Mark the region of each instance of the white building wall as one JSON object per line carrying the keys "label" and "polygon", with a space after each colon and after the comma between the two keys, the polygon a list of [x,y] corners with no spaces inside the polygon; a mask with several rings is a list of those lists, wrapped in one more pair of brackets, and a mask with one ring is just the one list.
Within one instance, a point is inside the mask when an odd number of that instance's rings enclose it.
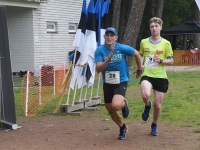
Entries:
{"label": "white building wall", "polygon": [[[73,50],[72,44],[75,36],[75,34],[69,34],[68,29],[69,22],[70,23],[79,23],[81,13],[82,5],[82,0],[58,0],[47,0],[49,1],[45,3],[41,3],[41,5],[39,9],[35,9],[33,12],[34,23],[34,36],[35,46],[34,44],[35,53],[34,57],[35,67],[39,65],[51,64],[52,63],[57,62],[57,63],[66,61],[69,62],[68,57],[68,53]],[[58,32],[56,33],[47,33],[46,25],[47,21],[57,22]]]}
{"label": "white building wall", "polygon": [[[73,50],[72,44],[75,36],[75,34],[69,33],[68,29],[69,23],[74,23],[78,25],[81,16],[82,4],[83,0],[48,0],[44,3],[23,1],[18,2],[14,0],[7,1],[5,0],[0,0],[0,4],[2,3],[7,5],[8,27],[9,33],[10,47],[11,53],[12,71],[15,72],[24,71],[28,70],[32,71],[35,67],[43,65],[66,62],[70,65],[68,58],[68,53]],[[57,33],[47,33],[47,21],[57,22]],[[88,4],[90,0],[87,0]]]}
{"label": "white building wall", "polygon": [[9,7],[8,5],[7,10],[7,16],[8,26],[9,40],[11,57],[12,69],[13,72],[17,72],[22,71],[29,70],[33,69],[34,65],[34,56],[33,37],[33,20],[32,9],[28,8],[18,7]]}

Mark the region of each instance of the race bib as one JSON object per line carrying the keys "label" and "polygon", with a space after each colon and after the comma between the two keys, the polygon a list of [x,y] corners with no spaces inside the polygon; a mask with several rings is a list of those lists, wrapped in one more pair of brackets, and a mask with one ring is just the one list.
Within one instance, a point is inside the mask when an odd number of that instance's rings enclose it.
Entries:
{"label": "race bib", "polygon": [[159,67],[159,63],[157,62],[155,62],[154,55],[150,55],[152,56],[147,56],[146,59],[145,66],[148,68],[158,68]]}
{"label": "race bib", "polygon": [[120,72],[118,71],[106,71],[105,76],[105,83],[114,84],[119,84],[120,82]]}

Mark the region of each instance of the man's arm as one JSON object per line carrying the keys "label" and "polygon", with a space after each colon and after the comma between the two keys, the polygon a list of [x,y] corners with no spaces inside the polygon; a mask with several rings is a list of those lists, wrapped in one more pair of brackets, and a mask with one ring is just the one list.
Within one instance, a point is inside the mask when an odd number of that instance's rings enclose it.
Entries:
{"label": "man's arm", "polygon": [[162,59],[158,56],[156,55],[154,58],[156,62],[158,62],[160,64],[167,64],[172,65],[174,62],[173,57],[168,58],[166,59]]}
{"label": "man's arm", "polygon": [[136,50],[135,51],[133,55],[135,58],[137,66],[137,69],[132,73],[135,74],[136,72],[136,78],[140,77],[143,71],[142,62],[141,56],[139,52]]}
{"label": "man's arm", "polygon": [[169,58],[162,61],[163,64],[168,64],[172,65],[174,62],[173,58]]}
{"label": "man's arm", "polygon": [[96,65],[96,72],[99,73],[104,70],[107,66],[113,55],[113,50],[112,50],[109,55],[107,59],[103,62],[97,62]]}
{"label": "man's arm", "polygon": [[140,55],[138,51],[136,49],[133,55],[135,58],[137,66],[138,69],[142,69],[142,60]]}

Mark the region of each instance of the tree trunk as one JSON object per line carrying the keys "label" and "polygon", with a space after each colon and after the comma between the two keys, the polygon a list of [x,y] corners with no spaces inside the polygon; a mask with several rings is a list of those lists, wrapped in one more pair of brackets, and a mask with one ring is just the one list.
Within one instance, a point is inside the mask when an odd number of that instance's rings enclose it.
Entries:
{"label": "tree trunk", "polygon": [[127,44],[134,47],[136,46],[136,43],[140,27],[142,19],[145,6],[146,0],[132,0],[132,4],[130,13],[128,19],[127,24],[124,35],[123,39],[123,43]]}
{"label": "tree trunk", "polygon": [[125,1],[121,1],[120,17],[119,25],[118,34],[118,42],[122,43],[123,41],[123,37],[124,31],[125,27],[124,29],[125,15]]}
{"label": "tree trunk", "polygon": [[[195,1],[194,2],[192,5],[192,6],[194,13],[193,17],[194,21],[199,22],[200,22],[200,14],[199,9]],[[195,35],[190,35],[190,40],[193,40],[193,46],[196,48],[200,48],[200,35],[198,34],[193,34]]]}
{"label": "tree trunk", "polygon": [[116,28],[119,32],[119,26],[120,12],[121,4],[121,0],[115,0],[114,3],[113,14],[112,23],[112,27]]}
{"label": "tree trunk", "polygon": [[165,0],[157,0],[156,7],[156,12],[155,16],[161,18],[162,18],[163,7],[164,1]]}
{"label": "tree trunk", "polygon": [[152,16],[155,16],[156,12],[156,2],[155,1],[157,0],[150,0],[151,2],[150,1],[151,5],[148,6],[151,7],[151,12]]}
{"label": "tree trunk", "polygon": [[[146,0],[132,0],[132,4],[128,19],[127,24],[124,35],[123,39],[123,43],[124,43],[133,47],[136,47],[136,44],[141,23],[143,15],[146,2]],[[128,57],[127,60],[130,67],[132,64],[132,57]]]}

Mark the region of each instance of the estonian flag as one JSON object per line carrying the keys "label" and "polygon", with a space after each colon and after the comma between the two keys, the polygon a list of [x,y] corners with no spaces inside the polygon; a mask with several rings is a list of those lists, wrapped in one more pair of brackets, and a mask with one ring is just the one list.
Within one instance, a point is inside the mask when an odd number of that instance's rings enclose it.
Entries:
{"label": "estonian flag", "polygon": [[[80,57],[84,47],[85,43],[85,33],[86,29],[87,15],[86,0],[83,0],[83,2],[81,16],[79,23],[78,28],[76,32],[75,38],[73,44],[74,50],[75,48],[75,52],[74,56],[76,56],[75,60],[75,64],[79,64],[80,62]],[[80,76],[80,68],[79,66],[75,66],[73,70],[73,73],[72,78],[70,83],[70,87],[74,90],[75,82],[78,76]]]}
{"label": "estonian flag", "polygon": [[103,4],[101,11],[101,22],[100,35],[99,40],[100,38],[100,45],[104,44],[105,42],[104,36],[106,28],[107,28],[106,25],[107,16],[109,11],[110,1],[111,0],[106,0]]}
{"label": "estonian flag", "polygon": [[85,40],[84,50],[82,54],[81,55],[81,65],[87,64],[86,73],[86,80],[89,86],[93,85],[94,81],[95,73],[95,68],[96,66],[94,62],[94,54],[96,50],[97,46],[96,37],[96,17],[95,13],[94,0],[91,0],[88,7],[88,16],[86,25]]}
{"label": "estonian flag", "polygon": [[109,10],[110,0],[106,0],[104,3],[104,0],[97,0],[96,7],[95,5],[96,15],[96,20],[97,24],[96,22],[97,27],[96,32],[97,37],[96,38],[98,43],[98,47],[99,46],[105,43],[104,36],[106,27],[106,23],[107,15]]}
{"label": "estonian flag", "polygon": [[86,25],[87,19],[87,13],[86,4],[86,0],[83,0],[83,2],[81,16],[79,23],[78,28],[76,32],[75,38],[73,43],[73,47],[78,50],[76,56],[75,64],[77,64],[77,60],[78,61],[82,51],[83,51],[85,40]]}
{"label": "estonian flag", "polygon": [[101,29],[101,13],[102,7],[104,0],[97,0],[95,7],[96,19],[96,39],[98,47],[100,44],[101,46],[100,42],[101,44],[101,37],[100,39]]}
{"label": "estonian flag", "polygon": [[[77,64],[84,65],[86,65],[86,67],[82,67],[76,66],[74,69],[70,86],[73,90],[74,89],[75,81],[77,80],[78,85],[78,89],[86,85],[91,86],[93,85],[95,77],[95,70],[96,66],[94,62],[94,54],[98,45],[104,44],[104,40],[103,36],[105,32],[106,17],[108,13],[110,0],[106,0],[104,3],[104,0],[97,0],[96,5],[94,5],[94,0],[90,0],[87,11],[86,8],[86,0],[84,0],[83,3],[82,12],[80,21],[79,25],[75,38],[73,46],[78,49],[80,53],[80,57],[78,60]],[[80,69],[75,69],[78,68]]]}
{"label": "estonian flag", "polygon": [[[96,65],[94,62],[94,54],[96,50],[97,46],[104,44],[105,41],[103,35],[104,37],[106,26],[106,19],[109,9],[110,0],[106,0],[104,3],[104,0],[97,0],[95,7],[95,8],[93,7],[94,5],[89,6],[88,11],[88,18],[86,28],[86,36],[85,51],[87,51],[89,55],[88,56],[88,63],[89,67],[87,67],[86,74],[86,78],[88,82],[89,80],[88,84],[89,86],[93,85],[95,77],[95,71]],[[96,41],[95,39],[96,36]]]}

